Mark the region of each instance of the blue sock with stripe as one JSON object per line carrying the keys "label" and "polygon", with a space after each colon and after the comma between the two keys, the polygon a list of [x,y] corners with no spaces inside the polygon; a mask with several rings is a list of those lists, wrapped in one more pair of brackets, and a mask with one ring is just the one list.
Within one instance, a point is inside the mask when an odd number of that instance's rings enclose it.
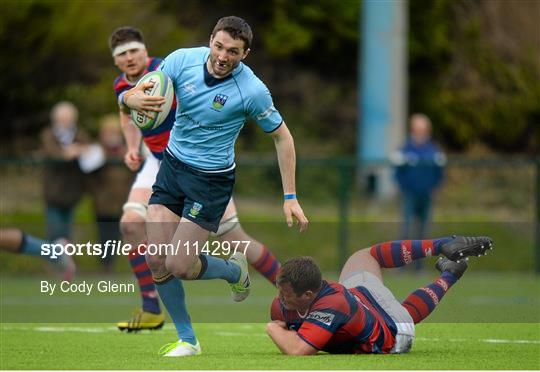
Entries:
{"label": "blue sock with stripe", "polygon": [[62,261],[61,255],[55,258],[51,258],[53,252],[51,247],[51,254],[47,255],[42,255],[42,244],[57,244],[55,243],[50,243],[47,241],[33,236],[25,233],[23,233],[22,238],[21,245],[19,249],[18,253],[28,255],[40,257],[54,264],[60,264]]}
{"label": "blue sock with stripe", "polygon": [[48,242],[25,233],[23,233],[22,238],[21,245],[19,249],[19,253],[27,255],[38,256],[46,259],[48,258],[51,260],[49,256],[42,256],[41,253],[42,244],[47,244]]}
{"label": "blue sock with stripe", "polygon": [[200,254],[199,257],[201,261],[202,267],[197,279],[201,279],[205,280],[212,279],[223,279],[230,283],[236,283],[239,279],[241,271],[240,267],[237,265],[221,258],[216,257],[209,255],[204,255]]}
{"label": "blue sock with stripe", "polygon": [[171,274],[169,274],[163,278],[155,279],[156,288],[164,305],[172,319],[178,335],[178,338],[193,345],[197,343],[189,314],[185,302],[185,292],[181,281]]}

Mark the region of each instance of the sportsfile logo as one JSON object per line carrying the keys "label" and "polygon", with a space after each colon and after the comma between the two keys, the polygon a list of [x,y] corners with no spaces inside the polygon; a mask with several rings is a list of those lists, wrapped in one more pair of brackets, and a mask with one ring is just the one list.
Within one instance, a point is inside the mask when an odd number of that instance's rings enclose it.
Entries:
{"label": "sportsfile logo", "polygon": [[331,325],[332,322],[335,316],[334,314],[317,311],[316,311],[309,313],[306,319],[312,319],[317,321],[328,326]]}
{"label": "sportsfile logo", "polygon": [[41,255],[53,260],[57,259],[64,255],[71,256],[99,256],[103,259],[110,256],[144,256],[145,254],[163,256],[172,255],[176,256],[180,252],[185,252],[188,256],[194,252],[196,256],[201,253],[214,256],[226,256],[232,253],[241,252],[245,255],[251,242],[250,240],[242,241],[205,241],[204,243],[178,240],[176,244],[170,243],[160,243],[140,244],[136,246],[116,240],[107,240],[104,244],[87,242],[85,243],[45,243],[41,245]]}

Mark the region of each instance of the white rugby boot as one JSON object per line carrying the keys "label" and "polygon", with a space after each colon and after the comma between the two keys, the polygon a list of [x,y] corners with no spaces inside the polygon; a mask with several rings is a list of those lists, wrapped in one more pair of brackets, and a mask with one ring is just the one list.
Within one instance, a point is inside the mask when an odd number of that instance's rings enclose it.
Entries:
{"label": "white rugby boot", "polygon": [[249,296],[251,285],[248,267],[247,259],[245,255],[239,252],[236,252],[228,258],[230,262],[239,266],[241,271],[240,276],[238,282],[233,284],[229,284],[231,289],[231,296],[235,302],[240,302],[244,300]]}
{"label": "white rugby boot", "polygon": [[162,356],[167,357],[178,357],[193,356],[200,355],[202,352],[198,339],[196,345],[193,345],[187,342],[182,341],[181,339],[176,342],[170,343],[165,345],[160,349],[158,353]]}

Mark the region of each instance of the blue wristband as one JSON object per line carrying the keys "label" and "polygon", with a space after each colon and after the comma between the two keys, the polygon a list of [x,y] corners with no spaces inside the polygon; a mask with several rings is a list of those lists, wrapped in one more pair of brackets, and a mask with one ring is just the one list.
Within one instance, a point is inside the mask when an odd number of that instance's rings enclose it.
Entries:
{"label": "blue wristband", "polygon": [[296,199],[296,194],[292,193],[294,194],[284,194],[284,199],[287,200],[291,200]]}

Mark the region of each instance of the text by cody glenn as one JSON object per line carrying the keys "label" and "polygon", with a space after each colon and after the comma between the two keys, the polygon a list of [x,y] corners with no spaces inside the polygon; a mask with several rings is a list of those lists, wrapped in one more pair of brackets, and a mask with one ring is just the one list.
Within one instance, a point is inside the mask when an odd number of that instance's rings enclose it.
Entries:
{"label": "text by cody glenn", "polygon": [[90,295],[95,292],[102,293],[135,293],[135,287],[133,283],[117,283],[107,280],[103,280],[96,282],[84,281],[77,283],[71,283],[67,281],[63,281],[59,283],[55,283],[43,280],[40,283],[40,292],[43,294],[47,294],[50,296],[57,294],[77,293],[80,294]]}
{"label": "text by cody glenn", "polygon": [[128,243],[123,243],[119,240],[108,240],[104,243],[93,243],[89,242],[83,243],[46,243],[41,245],[41,255],[46,256],[52,259],[56,259],[62,255],[77,256],[99,256],[103,259],[109,256],[131,255],[135,248],[137,254],[142,255],[146,254],[153,255],[167,256],[172,255],[197,255],[201,254],[217,256],[225,256],[239,252],[246,254],[251,241],[207,241],[203,242],[195,241],[183,241],[179,240],[176,244],[171,243],[163,244],[142,244],[135,247]]}

